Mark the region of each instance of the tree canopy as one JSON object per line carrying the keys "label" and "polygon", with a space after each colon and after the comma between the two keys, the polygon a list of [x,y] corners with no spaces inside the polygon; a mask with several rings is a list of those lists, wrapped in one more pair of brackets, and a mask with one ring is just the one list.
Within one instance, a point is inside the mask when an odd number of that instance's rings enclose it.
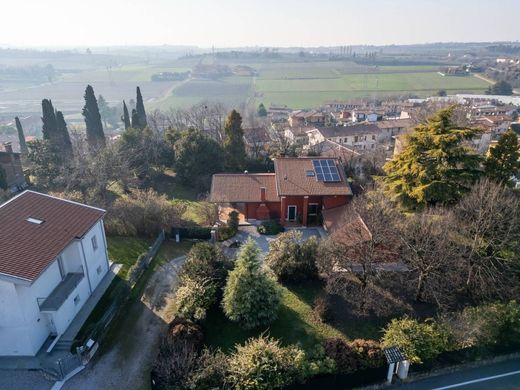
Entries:
{"label": "tree canopy", "polygon": [[426,124],[418,125],[411,134],[406,137],[406,145],[402,152],[384,166],[387,176],[383,178],[387,192],[404,206],[412,208],[428,205],[443,204],[449,204],[458,200],[481,175],[480,165],[481,157],[464,143],[478,134],[481,130],[457,126],[452,119],[455,107],[453,106],[439,112],[428,120]]}
{"label": "tree canopy", "polygon": [[246,155],[244,142],[243,138],[244,134],[242,127],[242,116],[234,109],[228,116],[225,123],[224,131],[225,135],[224,144],[224,148],[226,155],[226,164],[231,171],[242,171],[245,167]]}
{"label": "tree canopy", "polygon": [[147,126],[147,120],[143,99],[141,94],[140,87],[136,87],[136,110],[138,118],[138,123],[137,123],[133,126],[138,128],[143,129]]}
{"label": "tree canopy", "polygon": [[97,101],[93,88],[89,85],[87,85],[84,96],[85,102],[82,112],[85,121],[87,138],[89,144],[91,148],[96,149],[100,147],[104,147],[106,143],[101,118]]}
{"label": "tree canopy", "polygon": [[492,95],[506,95],[508,96],[513,94],[513,90],[511,84],[505,81],[500,81],[489,87],[486,93]]}
{"label": "tree canopy", "polygon": [[27,144],[26,144],[24,132],[22,125],[19,119],[19,117],[15,117],[15,122],[17,130],[18,137],[20,146],[20,150],[22,154],[26,155],[28,152]]}
{"label": "tree canopy", "polygon": [[260,104],[257,111],[258,116],[262,117],[266,117],[268,113],[263,103],[260,103]]}
{"label": "tree canopy", "polygon": [[520,147],[517,134],[513,130],[509,130],[501,135],[496,145],[490,148],[488,157],[484,163],[486,175],[491,179],[498,182],[510,185],[512,176],[518,176],[520,172]]}
{"label": "tree canopy", "polygon": [[124,100],[123,101],[123,115],[121,119],[123,121],[125,129],[127,129],[131,127],[131,124],[129,112],[126,104]]}

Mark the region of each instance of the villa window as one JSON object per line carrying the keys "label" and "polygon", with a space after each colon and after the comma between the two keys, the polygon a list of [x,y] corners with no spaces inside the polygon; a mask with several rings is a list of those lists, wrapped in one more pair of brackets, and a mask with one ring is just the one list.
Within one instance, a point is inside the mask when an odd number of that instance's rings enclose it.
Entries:
{"label": "villa window", "polygon": [[92,247],[95,252],[98,248],[97,237],[95,236],[94,235],[91,239]]}

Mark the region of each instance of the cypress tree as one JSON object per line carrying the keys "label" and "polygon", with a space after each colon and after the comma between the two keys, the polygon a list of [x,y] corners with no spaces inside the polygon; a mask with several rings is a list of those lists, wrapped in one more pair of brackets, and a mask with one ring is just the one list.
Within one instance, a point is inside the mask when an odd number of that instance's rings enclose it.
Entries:
{"label": "cypress tree", "polygon": [[128,109],[124,100],[123,101],[123,114],[122,118],[121,118],[124,124],[125,129],[127,129],[131,127],[131,123],[129,114]]}
{"label": "cypress tree", "polygon": [[19,117],[15,117],[15,122],[18,134],[18,137],[20,146],[20,150],[23,155],[27,155],[28,151],[28,148],[25,139],[23,128],[19,119]]}
{"label": "cypress tree", "polygon": [[42,128],[43,138],[50,141],[55,140],[57,135],[57,123],[54,109],[51,100],[47,99],[42,99],[42,116],[41,118],[43,123]]}
{"label": "cypress tree", "polygon": [[56,111],[56,117],[58,133],[61,139],[60,146],[65,154],[69,157],[72,156],[72,144],[68,130],[67,125],[64,119],[63,113],[60,111]]}
{"label": "cypress tree", "polygon": [[87,85],[84,96],[85,102],[82,112],[86,126],[87,141],[92,148],[96,149],[100,147],[104,147],[106,143],[99,109],[92,85]]}
{"label": "cypress tree", "polygon": [[489,150],[489,155],[484,163],[486,175],[492,180],[509,185],[511,184],[511,177],[520,175],[520,149],[517,134],[511,129],[500,136],[497,144]]}
{"label": "cypress tree", "polygon": [[139,117],[139,124],[138,128],[143,129],[147,126],[147,119],[145,110],[143,100],[140,89],[140,87],[137,87],[136,90],[137,97],[136,98],[136,110]]}
{"label": "cypress tree", "polygon": [[131,126],[132,128],[136,129],[140,129],[140,118],[138,113],[136,109],[132,109]]}
{"label": "cypress tree", "polygon": [[448,204],[457,201],[481,175],[480,165],[481,157],[469,148],[464,145],[464,141],[469,141],[481,131],[477,129],[457,127],[452,121],[454,106],[440,111],[434,116],[428,119],[426,124],[417,126],[407,138],[407,143],[402,152],[384,166],[387,176],[383,178],[386,186],[386,191],[393,197],[400,201],[403,206],[412,208],[438,204]]}
{"label": "cypress tree", "polygon": [[244,133],[242,127],[242,119],[240,114],[235,110],[233,110],[226,119],[224,130],[225,134],[224,147],[226,154],[228,168],[232,171],[240,171],[244,169],[246,157],[244,141],[243,139]]}

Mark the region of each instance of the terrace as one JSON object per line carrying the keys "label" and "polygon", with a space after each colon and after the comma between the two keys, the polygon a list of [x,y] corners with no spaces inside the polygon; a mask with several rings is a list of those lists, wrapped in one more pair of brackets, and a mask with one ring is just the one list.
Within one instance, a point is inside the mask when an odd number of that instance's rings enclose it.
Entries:
{"label": "terrace", "polygon": [[47,298],[39,298],[38,302],[41,312],[48,312],[57,311],[63,304],[76,288],[80,284],[84,277],[83,267],[80,267],[79,272],[68,273],[62,281],[58,284]]}

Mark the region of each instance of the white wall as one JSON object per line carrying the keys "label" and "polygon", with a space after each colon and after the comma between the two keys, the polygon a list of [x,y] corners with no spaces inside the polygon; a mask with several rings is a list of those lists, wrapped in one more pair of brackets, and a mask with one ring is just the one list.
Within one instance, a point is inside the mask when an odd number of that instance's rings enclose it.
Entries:
{"label": "white wall", "polygon": [[[101,219],[85,236],[81,241],[81,246],[85,256],[86,262],[86,268],[88,272],[92,290],[96,288],[108,271],[108,261],[105,242],[104,231]],[[97,250],[92,249],[92,236],[96,236],[98,246]]]}
{"label": "white wall", "polygon": [[[57,334],[63,334],[66,330],[79,311],[83,306],[90,296],[90,292],[86,275],[76,288],[56,312],[52,313],[53,318]],[[74,301],[77,296],[79,298],[76,304]]]}

